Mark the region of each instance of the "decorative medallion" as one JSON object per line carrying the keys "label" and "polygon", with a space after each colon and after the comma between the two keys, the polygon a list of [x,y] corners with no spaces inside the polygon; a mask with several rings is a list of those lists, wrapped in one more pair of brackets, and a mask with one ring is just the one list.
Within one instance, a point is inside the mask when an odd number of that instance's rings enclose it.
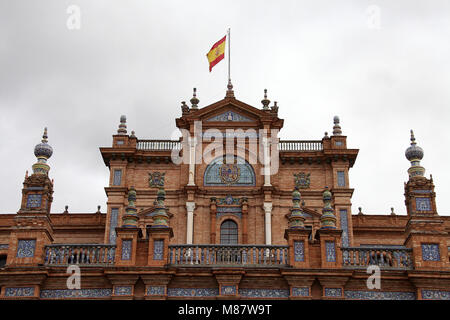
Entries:
{"label": "decorative medallion", "polygon": [[240,176],[240,169],[237,164],[225,164],[225,163],[220,166],[219,170],[220,176],[221,179],[224,184],[231,185],[235,183],[239,180]]}
{"label": "decorative medallion", "polygon": [[301,172],[297,174],[294,174],[294,178],[295,186],[299,188],[305,189],[310,187],[310,173],[306,174],[303,172]]}
{"label": "decorative medallion", "polygon": [[149,173],[149,186],[152,187],[163,187],[165,182],[165,173],[157,172],[152,172],[154,173]]}

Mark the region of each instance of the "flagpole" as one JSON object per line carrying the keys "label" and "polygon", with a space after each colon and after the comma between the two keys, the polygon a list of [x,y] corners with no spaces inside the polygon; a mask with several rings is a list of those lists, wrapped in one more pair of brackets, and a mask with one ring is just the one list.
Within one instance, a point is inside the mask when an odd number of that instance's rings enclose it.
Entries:
{"label": "flagpole", "polygon": [[229,82],[231,81],[230,72],[230,41],[231,43],[230,38],[230,28],[228,28],[228,78]]}

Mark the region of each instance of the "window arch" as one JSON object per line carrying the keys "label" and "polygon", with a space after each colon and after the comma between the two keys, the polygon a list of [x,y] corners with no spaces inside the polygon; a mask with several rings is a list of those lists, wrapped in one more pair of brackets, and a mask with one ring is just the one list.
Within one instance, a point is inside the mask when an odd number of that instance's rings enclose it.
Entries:
{"label": "window arch", "polygon": [[229,164],[224,161],[226,156],[222,157],[219,157],[213,160],[207,167],[204,174],[204,186],[221,186],[225,185],[232,186],[255,186],[255,174],[253,168],[245,159],[235,156],[233,163]]}
{"label": "window arch", "polygon": [[220,243],[223,244],[237,244],[238,242],[238,227],[237,223],[232,220],[226,220],[221,224],[220,231]]}

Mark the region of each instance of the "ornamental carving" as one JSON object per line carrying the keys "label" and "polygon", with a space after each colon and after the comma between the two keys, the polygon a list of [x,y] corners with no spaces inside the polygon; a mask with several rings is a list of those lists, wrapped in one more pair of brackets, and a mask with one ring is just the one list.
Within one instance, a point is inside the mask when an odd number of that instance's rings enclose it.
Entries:
{"label": "ornamental carving", "polygon": [[220,177],[223,183],[227,185],[231,185],[236,183],[239,180],[240,176],[240,168],[236,165],[238,164],[227,164],[223,163],[219,168],[219,171]]}
{"label": "ornamental carving", "polygon": [[152,172],[154,173],[149,173],[149,186],[152,187],[163,187],[165,182],[165,173],[157,172]]}
{"label": "ornamental carving", "polygon": [[303,172],[301,172],[297,174],[294,174],[294,178],[295,186],[302,189],[309,188],[310,186],[310,173],[307,174]]}

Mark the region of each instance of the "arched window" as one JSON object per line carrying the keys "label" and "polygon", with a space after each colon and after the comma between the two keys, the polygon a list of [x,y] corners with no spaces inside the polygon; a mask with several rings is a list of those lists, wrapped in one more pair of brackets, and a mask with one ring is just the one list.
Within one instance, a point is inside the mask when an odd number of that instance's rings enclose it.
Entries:
{"label": "arched window", "polygon": [[225,185],[232,186],[255,186],[255,174],[251,165],[245,160],[235,155],[233,163],[226,163],[226,157],[219,157],[213,160],[207,167],[204,174],[204,186],[221,186]]}
{"label": "arched window", "polygon": [[234,221],[230,220],[226,220],[221,224],[220,233],[220,243],[223,244],[237,244],[238,242],[238,227],[236,223]]}

